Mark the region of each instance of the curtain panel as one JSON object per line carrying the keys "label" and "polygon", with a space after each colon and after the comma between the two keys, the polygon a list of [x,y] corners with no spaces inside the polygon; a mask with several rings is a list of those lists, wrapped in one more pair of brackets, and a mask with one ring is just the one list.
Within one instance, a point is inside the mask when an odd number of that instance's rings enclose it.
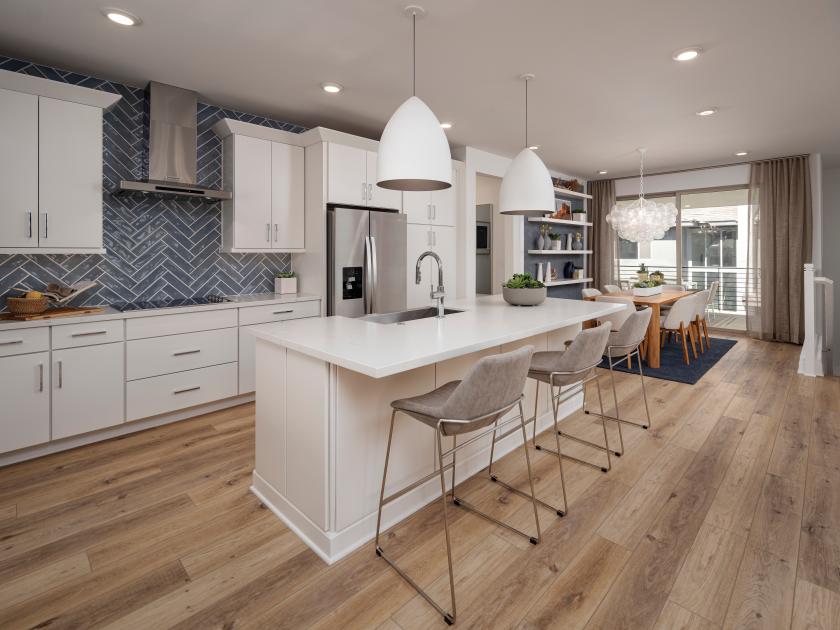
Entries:
{"label": "curtain panel", "polygon": [[591,240],[593,252],[591,262],[591,272],[594,287],[600,289],[607,283],[613,284],[618,279],[614,276],[615,266],[615,234],[606,221],[606,217],[616,203],[614,179],[592,181],[588,183],[588,193],[593,196],[588,205],[592,230]]}
{"label": "curtain panel", "polygon": [[746,296],[747,330],[753,337],[768,340],[802,344],[804,340],[803,263],[811,262],[812,248],[812,216],[809,159],[806,155],[753,162],[751,166],[749,197],[748,283]]}

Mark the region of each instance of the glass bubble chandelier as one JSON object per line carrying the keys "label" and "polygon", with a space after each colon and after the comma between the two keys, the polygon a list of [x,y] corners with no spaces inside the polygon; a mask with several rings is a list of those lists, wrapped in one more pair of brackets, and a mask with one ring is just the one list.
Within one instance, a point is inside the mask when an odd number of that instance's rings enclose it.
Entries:
{"label": "glass bubble chandelier", "polygon": [[646,149],[638,149],[640,156],[640,189],[639,198],[628,205],[614,205],[611,211],[606,217],[606,221],[618,234],[623,239],[633,242],[644,243],[663,238],[668,230],[676,225],[677,210],[673,203],[661,203],[645,198],[644,193],[644,160]]}

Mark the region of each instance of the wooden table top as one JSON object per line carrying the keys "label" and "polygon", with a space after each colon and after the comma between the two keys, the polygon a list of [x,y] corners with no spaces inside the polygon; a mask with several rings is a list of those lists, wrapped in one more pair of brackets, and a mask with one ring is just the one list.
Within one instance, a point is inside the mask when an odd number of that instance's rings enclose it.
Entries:
{"label": "wooden table top", "polygon": [[[667,305],[672,303],[683,297],[691,295],[697,292],[693,290],[685,290],[681,291],[664,291],[660,294],[649,296],[634,296],[629,293],[623,292],[619,294],[604,294],[608,295],[628,297],[632,298],[634,303],[638,305]],[[595,300],[595,297],[588,297],[587,300]]]}

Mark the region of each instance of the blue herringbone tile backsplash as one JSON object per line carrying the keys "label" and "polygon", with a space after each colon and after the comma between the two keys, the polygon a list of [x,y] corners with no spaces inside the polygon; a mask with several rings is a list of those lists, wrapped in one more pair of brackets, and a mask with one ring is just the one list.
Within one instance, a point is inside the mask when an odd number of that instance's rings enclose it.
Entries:
{"label": "blue herringbone tile backsplash", "polygon": [[[192,201],[111,195],[108,191],[113,190],[121,179],[140,179],[146,177],[147,149],[144,143],[144,90],[6,57],[0,56],[0,69],[24,73],[123,95],[118,104],[104,116],[104,158],[103,179],[105,255],[0,255],[0,306],[13,285],[37,290],[50,282],[71,283],[81,280],[96,280],[98,287],[76,300],[75,305],[94,305],[125,301],[186,297],[210,293],[241,294],[273,291],[273,273],[290,269],[290,256],[286,254],[220,254],[221,212],[219,204],[210,205]],[[199,103],[198,110],[198,181],[203,186],[221,188],[221,142],[210,129],[220,118],[231,118],[293,132],[303,132],[304,127]]]}

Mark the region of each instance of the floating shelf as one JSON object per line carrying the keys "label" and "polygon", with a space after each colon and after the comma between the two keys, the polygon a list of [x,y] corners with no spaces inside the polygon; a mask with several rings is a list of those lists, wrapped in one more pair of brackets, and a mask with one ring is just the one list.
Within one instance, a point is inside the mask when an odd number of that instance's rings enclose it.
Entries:
{"label": "floating shelf", "polygon": [[584,278],[580,279],[567,279],[551,281],[545,281],[544,283],[547,287],[568,285],[585,283],[592,282],[594,278]]}
{"label": "floating shelf", "polygon": [[528,222],[541,223],[575,226],[585,226],[590,227],[594,224],[590,222],[574,221],[576,220],[559,219],[536,217],[529,217]]}
{"label": "floating shelf", "polygon": [[594,250],[537,250],[528,250],[527,254],[536,255],[569,255],[588,254],[592,254]]}
{"label": "floating shelf", "polygon": [[586,199],[591,200],[592,196],[585,193],[578,192],[562,188],[555,187],[554,190],[556,196],[571,198]]}

